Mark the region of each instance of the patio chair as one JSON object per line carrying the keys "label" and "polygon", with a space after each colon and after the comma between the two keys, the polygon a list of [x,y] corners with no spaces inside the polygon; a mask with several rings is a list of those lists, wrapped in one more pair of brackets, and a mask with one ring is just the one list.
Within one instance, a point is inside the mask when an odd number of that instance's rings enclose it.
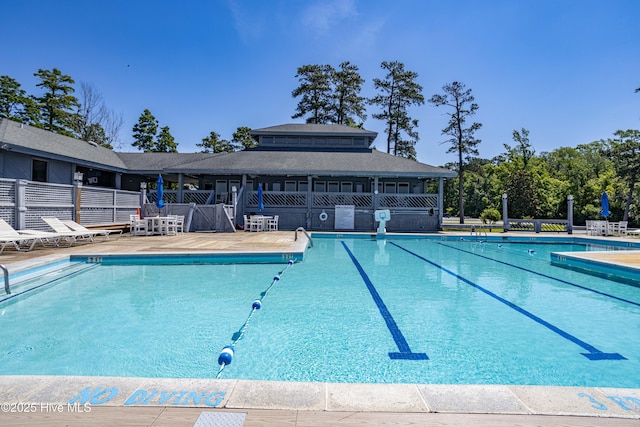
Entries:
{"label": "patio chair", "polygon": [[617,229],[618,235],[627,235],[628,233],[628,221],[619,221]]}
{"label": "patio chair", "polygon": [[249,217],[250,221],[250,226],[249,230],[252,231],[259,232],[264,230],[264,216],[259,216],[253,215]]}
{"label": "patio chair", "polygon": [[250,231],[250,221],[248,216],[247,215],[243,215],[244,222],[243,227],[244,231]]}
{"label": "patio chair", "polygon": [[136,236],[140,234],[145,233],[143,234],[148,237],[149,231],[148,221],[145,219],[141,219],[139,215],[130,215],[130,232],[132,236]]}
{"label": "patio chair", "polygon": [[94,233],[96,235],[93,237],[101,236],[104,238],[100,241],[110,240],[112,234],[117,236],[116,239],[122,235],[122,230],[98,229],[88,229],[80,224],[74,221],[70,220],[62,220],[62,223],[70,229],[71,231],[78,232]]}
{"label": "patio chair", "polygon": [[277,231],[278,229],[278,227],[279,215],[275,215],[273,218],[269,218],[267,221],[267,230],[270,231]]}
{"label": "patio chair", "polygon": [[97,233],[89,231],[84,231],[76,232],[78,231],[73,231],[62,222],[59,218],[55,217],[41,217],[42,220],[58,235],[67,237],[73,240],[73,243],[89,243],[94,242],[94,238]]}
{"label": "patio chair", "polygon": [[176,235],[177,233],[177,216],[175,215],[167,215],[166,220],[162,226],[163,230],[162,234],[171,235]]}
{"label": "patio chair", "polygon": [[176,215],[176,232],[181,234],[184,233],[184,222],[185,216],[183,215]]}

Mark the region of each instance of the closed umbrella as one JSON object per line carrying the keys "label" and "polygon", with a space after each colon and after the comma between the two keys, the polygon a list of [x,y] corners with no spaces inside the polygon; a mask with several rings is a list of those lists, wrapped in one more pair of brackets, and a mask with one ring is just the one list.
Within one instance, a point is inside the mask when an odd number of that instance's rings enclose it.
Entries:
{"label": "closed umbrella", "polygon": [[258,194],[258,209],[260,212],[264,210],[263,193],[263,192],[261,184],[260,185],[259,183],[257,192]]}
{"label": "closed umbrella", "polygon": [[165,205],[163,201],[163,179],[161,175],[159,175],[156,182],[157,184],[156,196],[157,195],[156,205],[158,209],[162,209]]}
{"label": "closed umbrella", "polygon": [[601,200],[601,206],[602,210],[601,211],[601,215],[606,218],[610,215],[609,206],[609,199],[607,194],[606,191],[602,193]]}

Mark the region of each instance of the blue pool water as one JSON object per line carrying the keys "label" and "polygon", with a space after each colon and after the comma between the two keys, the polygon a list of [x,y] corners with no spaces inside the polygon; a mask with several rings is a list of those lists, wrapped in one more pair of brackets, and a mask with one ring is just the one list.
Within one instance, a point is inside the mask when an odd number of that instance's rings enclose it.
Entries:
{"label": "blue pool water", "polygon": [[254,313],[235,349],[234,361],[221,372],[221,378],[263,379],[268,380],[390,383],[509,384],[626,387],[640,388],[640,287],[607,280],[550,265],[550,252],[607,249],[597,246],[414,239],[337,239],[317,239],[303,261],[287,268],[287,264],[174,265],[94,264],[32,291],[0,303],[0,375],[29,374],[215,378],[219,370],[217,360],[222,348],[231,343],[246,323],[254,300],[262,297],[263,307]]}

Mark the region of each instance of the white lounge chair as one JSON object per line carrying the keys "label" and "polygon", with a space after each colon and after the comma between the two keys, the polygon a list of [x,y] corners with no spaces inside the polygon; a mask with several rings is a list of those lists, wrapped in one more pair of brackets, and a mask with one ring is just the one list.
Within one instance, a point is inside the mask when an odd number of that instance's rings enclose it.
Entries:
{"label": "white lounge chair", "polygon": [[46,232],[38,230],[15,230],[12,226],[2,219],[0,219],[0,254],[9,244],[19,251],[28,251],[33,249],[35,245],[39,243],[46,247],[59,246],[63,243],[71,244],[69,239],[54,233]]}
{"label": "white lounge chair", "polygon": [[87,243],[94,242],[94,238],[97,233],[89,231],[85,232],[85,231],[76,232],[78,231],[73,231],[68,227],[59,219],[56,217],[40,217],[49,227],[53,229],[56,234],[72,239],[74,243]]}
{"label": "white lounge chair", "polygon": [[88,229],[80,224],[74,221],[70,220],[62,220],[62,223],[66,226],[72,231],[77,232],[94,233],[94,238],[100,236],[104,237],[101,241],[110,239],[112,234],[116,236],[116,239],[122,235],[122,230],[98,229]]}

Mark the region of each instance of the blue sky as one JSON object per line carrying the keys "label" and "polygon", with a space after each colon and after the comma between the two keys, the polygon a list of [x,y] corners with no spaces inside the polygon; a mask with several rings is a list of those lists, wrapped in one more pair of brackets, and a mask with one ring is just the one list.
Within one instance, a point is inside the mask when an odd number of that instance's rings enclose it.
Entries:
{"label": "blue sky", "polygon": [[[472,90],[479,108],[474,120],[484,124],[478,132],[480,157],[490,158],[504,151],[503,143],[513,145],[512,130],[529,129],[530,141],[537,153],[611,137],[617,129],[640,129],[640,94],[633,91],[640,86],[640,1],[634,0],[324,0],[259,0],[136,1],[4,0],[2,26],[4,39],[0,60],[0,74],[15,78],[29,94],[39,94],[34,73],[39,69],[57,68],[77,81],[89,83],[103,96],[108,107],[123,116],[125,122],[121,132],[121,151],[133,151],[131,129],[144,109],[149,109],[163,126],[169,126],[181,152],[198,152],[196,145],[213,130],[228,140],[239,125],[257,128],[304,121],[291,118],[298,102],[290,94],[297,87],[296,68],[308,64],[329,64],[337,68],[345,60],[357,65],[365,81],[362,96],[374,96],[373,78],[384,78],[381,61],[399,61],[416,73],[426,99],[441,91],[444,84],[459,80]],[[411,116],[419,120],[418,161],[439,166],[456,160],[441,132],[447,120],[443,109],[427,104],[411,109]],[[384,123],[371,118],[377,107],[369,106],[365,129],[378,131],[377,148],[385,149]]]}

